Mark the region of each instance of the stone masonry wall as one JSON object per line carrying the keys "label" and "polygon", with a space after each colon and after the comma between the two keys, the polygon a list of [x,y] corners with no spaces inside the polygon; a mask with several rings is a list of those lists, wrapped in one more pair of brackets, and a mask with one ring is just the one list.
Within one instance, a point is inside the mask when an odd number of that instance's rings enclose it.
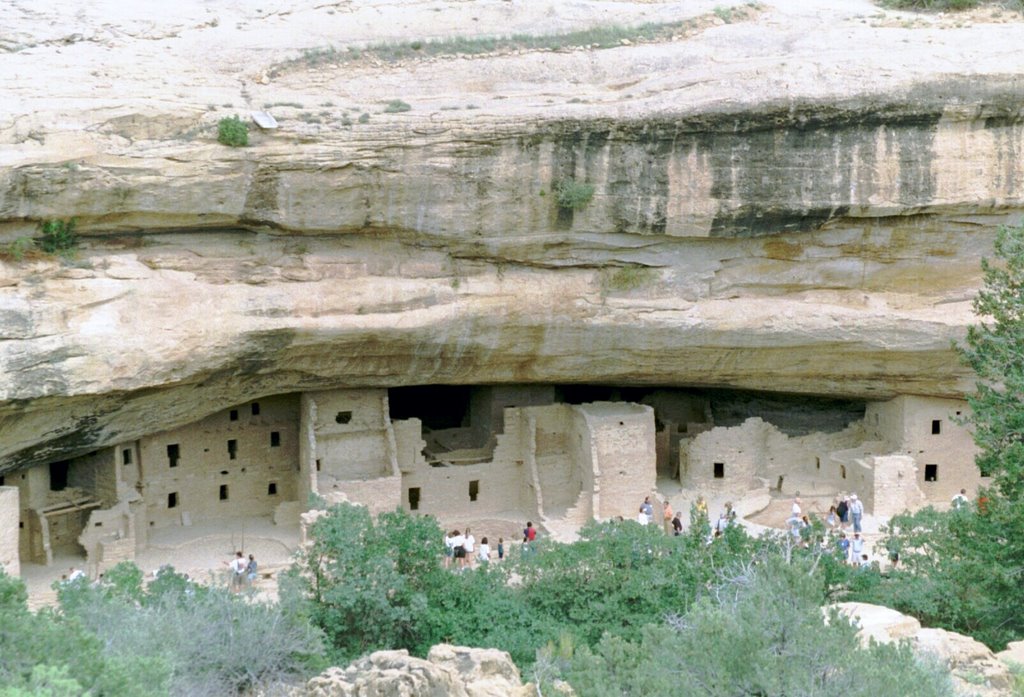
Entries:
{"label": "stone masonry wall", "polygon": [[[297,493],[298,458],[297,429],[299,420],[297,395],[285,395],[258,399],[214,414],[192,425],[141,438],[140,453],[144,497],[147,505],[146,524],[158,527],[180,524],[182,514],[186,513],[195,521],[244,516],[270,515],[281,501],[295,500]],[[172,456],[177,445],[177,457]]]}
{"label": "stone masonry wall", "polygon": [[0,567],[9,575],[16,577],[20,575],[19,530],[20,511],[19,498],[19,488],[12,486],[0,486]]}

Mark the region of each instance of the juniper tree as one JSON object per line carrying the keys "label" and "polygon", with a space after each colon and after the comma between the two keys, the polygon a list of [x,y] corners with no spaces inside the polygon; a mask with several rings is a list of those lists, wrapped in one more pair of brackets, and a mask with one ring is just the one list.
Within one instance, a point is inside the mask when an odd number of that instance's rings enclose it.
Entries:
{"label": "juniper tree", "polygon": [[1024,225],[1015,227],[1005,226],[999,229],[994,246],[995,259],[982,261],[984,285],[974,302],[974,310],[983,320],[968,329],[965,346],[959,348],[963,359],[977,374],[976,392],[967,398],[971,407],[975,441],[980,449],[976,461],[982,473],[993,476],[999,492],[1012,499],[1018,499],[1024,491]]}

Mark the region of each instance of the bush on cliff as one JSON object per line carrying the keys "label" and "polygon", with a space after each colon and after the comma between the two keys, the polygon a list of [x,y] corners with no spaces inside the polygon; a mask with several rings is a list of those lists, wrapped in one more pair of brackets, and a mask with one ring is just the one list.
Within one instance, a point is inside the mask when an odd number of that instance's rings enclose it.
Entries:
{"label": "bush on cliff", "polygon": [[242,147],[248,145],[248,125],[244,122],[237,116],[221,118],[218,124],[218,132],[217,139],[219,143],[232,147]]}

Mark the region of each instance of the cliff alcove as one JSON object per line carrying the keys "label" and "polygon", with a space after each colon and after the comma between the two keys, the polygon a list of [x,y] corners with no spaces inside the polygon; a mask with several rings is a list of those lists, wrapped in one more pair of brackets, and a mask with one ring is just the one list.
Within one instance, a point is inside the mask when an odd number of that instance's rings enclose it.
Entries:
{"label": "cliff alcove", "polygon": [[[997,225],[1024,220],[1024,127],[1018,21],[1013,14],[956,24],[943,17],[886,11],[862,0],[794,8],[791,3],[642,2],[610,8],[603,0],[510,2],[292,3],[288,11],[188,0],[144,12],[115,3],[81,11],[61,1],[32,13],[17,4],[1,9],[3,103],[0,107],[0,243],[37,235],[43,221],[75,219],[81,242],[72,258],[6,256],[0,267],[0,477],[77,458],[193,424],[258,400],[339,390],[377,392],[428,385],[545,389],[549,386],[610,385],[628,389],[734,390],[836,399],[863,406],[904,397],[957,403],[972,384],[951,346],[973,320],[971,301]],[[481,53],[452,49],[392,56],[386,46],[516,34],[567,36],[581,28],[645,23],[668,28],[653,37],[539,48],[511,44]],[[248,147],[230,148],[215,141],[220,118],[269,111],[281,127],[251,131]]]}

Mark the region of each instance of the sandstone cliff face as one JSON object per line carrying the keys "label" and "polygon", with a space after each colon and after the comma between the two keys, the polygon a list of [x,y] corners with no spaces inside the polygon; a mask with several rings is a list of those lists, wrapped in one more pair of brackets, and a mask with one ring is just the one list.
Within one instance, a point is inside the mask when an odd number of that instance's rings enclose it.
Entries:
{"label": "sandstone cliff face", "polygon": [[[263,11],[238,1],[212,11],[195,0],[143,17],[121,7],[76,18],[69,2],[34,13],[13,5],[0,10],[10,34],[0,71],[10,96],[0,108],[0,234],[7,241],[33,233],[40,219],[76,217],[87,238],[76,261],[38,260],[0,265],[0,471],[71,455],[180,424],[255,396],[315,388],[445,383],[568,382],[709,386],[878,398],[901,393],[959,396],[970,382],[949,346],[973,320],[969,305],[997,224],[1022,220],[1024,175],[1019,22],[956,27],[942,18],[908,19],[856,2],[799,10],[781,4],[738,9],[731,24],[712,13],[717,3],[648,2],[609,12],[604,2],[459,3],[294,2],[288,11]],[[690,20],[673,39],[599,50],[519,51],[385,63],[371,56],[339,64],[287,63],[300,49],[386,39],[561,31],[600,24]],[[269,105],[282,128],[253,134],[250,148],[227,149],[212,138],[217,118]],[[576,210],[558,205],[555,186],[569,179],[593,185],[593,199]],[[385,113],[382,102],[399,97],[413,106],[407,113]]]}

